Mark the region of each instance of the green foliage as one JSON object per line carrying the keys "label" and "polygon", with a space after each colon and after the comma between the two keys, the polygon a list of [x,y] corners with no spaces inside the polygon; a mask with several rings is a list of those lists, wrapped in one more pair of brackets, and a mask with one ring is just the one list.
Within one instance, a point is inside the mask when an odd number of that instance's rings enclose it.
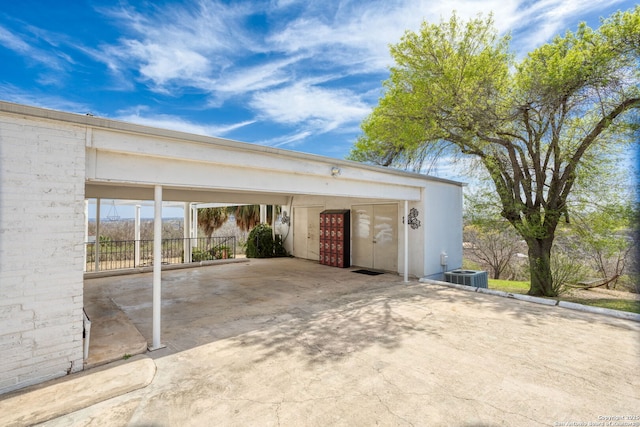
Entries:
{"label": "green foliage", "polygon": [[[231,206],[226,210],[235,216],[237,227],[243,231],[248,231],[252,229],[260,223],[260,205],[243,205],[239,206]],[[273,216],[273,205],[266,205],[266,222],[271,224]],[[280,211],[280,207],[276,206],[276,217]]]}
{"label": "green foliage", "polygon": [[274,240],[271,227],[266,224],[259,224],[252,229],[247,239],[246,248],[246,256],[249,258],[267,258],[287,255],[279,236]]}
{"label": "green foliage", "polygon": [[[617,299],[607,298],[582,298],[569,295],[564,295],[559,299],[574,302],[580,304],[611,309],[631,312],[636,313],[640,313],[640,301],[632,299],[625,299],[621,298]],[[489,279],[489,288],[511,293],[526,294],[530,286],[529,282],[523,281],[513,281]]]}
{"label": "green foliage", "polygon": [[224,225],[228,218],[228,212],[226,208],[202,208],[198,210],[198,225],[203,231],[206,237],[210,237],[215,231]]}
{"label": "green foliage", "polygon": [[197,248],[192,248],[192,262],[196,262],[207,261],[215,259],[214,251],[205,249],[198,248],[196,247]]}
{"label": "green foliage", "polygon": [[640,107],[640,73],[638,69],[638,33],[640,6],[627,12],[619,13],[604,21],[599,31],[581,24],[575,33],[569,32],[536,49],[518,64],[509,50],[509,36],[498,37],[491,16],[486,19],[477,18],[463,23],[454,15],[449,21],[436,24],[423,23],[418,33],[408,32],[390,49],[396,63],[384,85],[385,93],[372,113],[362,124],[363,133],[349,156],[356,160],[420,170],[425,162],[444,155],[451,159],[466,155],[473,156],[482,164],[490,179],[499,203],[501,216],[511,224],[529,246],[531,273],[531,295],[554,295],[557,291],[551,272],[551,250],[560,218],[568,218],[572,191],[596,172],[603,170],[618,146],[634,141]]}
{"label": "green foliage", "polygon": [[575,225],[573,231],[578,240],[578,244],[583,251],[585,258],[589,259],[593,267],[601,278],[606,279],[624,274],[627,259],[635,245],[631,235],[632,219],[634,214],[630,204],[624,205],[608,205],[602,206],[598,209],[574,216]]}
{"label": "green foliage", "polygon": [[636,313],[640,314],[640,301],[627,299],[618,299],[600,298],[600,299],[568,297],[562,299],[580,304],[611,309]]}
{"label": "green foliage", "polygon": [[192,248],[192,262],[196,262],[230,258],[233,256],[233,252],[232,248],[226,245],[219,245],[209,249]]}
{"label": "green foliage", "polygon": [[513,281],[507,280],[489,279],[488,284],[489,288],[499,290],[506,292],[513,293],[526,294],[530,287],[530,283],[527,281]]}
{"label": "green foliage", "polygon": [[573,257],[556,248],[553,249],[551,255],[551,272],[552,280],[551,289],[553,290],[553,294],[548,296],[556,296],[565,293],[568,289],[567,285],[573,285],[587,278],[588,276],[588,270],[580,260]]}

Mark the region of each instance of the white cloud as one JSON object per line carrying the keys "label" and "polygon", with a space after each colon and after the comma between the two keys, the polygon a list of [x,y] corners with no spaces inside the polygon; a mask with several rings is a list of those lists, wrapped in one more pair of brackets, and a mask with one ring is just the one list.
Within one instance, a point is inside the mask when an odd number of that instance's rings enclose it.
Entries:
{"label": "white cloud", "polygon": [[4,27],[0,26],[0,41],[4,47],[8,48],[16,52],[21,53],[27,53],[31,51],[30,45],[23,40],[12,33]]}
{"label": "white cloud", "polygon": [[[39,37],[35,37],[23,34],[16,34],[4,27],[0,25],[0,45],[13,51],[22,56],[29,62],[36,62],[56,71],[64,71],[69,65],[74,63],[73,59],[67,54],[56,50],[50,50],[51,47],[56,47],[51,43],[51,39],[47,39]],[[43,41],[47,44],[44,48],[37,47],[38,44]],[[42,31],[38,31],[33,27],[29,27],[37,33],[45,33]],[[54,80],[50,76],[49,79]]]}
{"label": "white cloud", "polygon": [[221,72],[227,68],[233,66],[233,58],[243,53],[251,52],[256,46],[249,33],[241,25],[249,10],[246,6],[228,5],[215,1],[200,0],[191,3],[154,8],[144,14],[131,8],[109,9],[102,9],[103,13],[115,19],[125,34],[116,45],[106,45],[102,47],[103,62],[111,64],[112,69],[132,68],[138,71],[143,81],[151,82],[154,89],[163,92],[170,91],[174,86],[193,87],[209,91],[216,83]]}
{"label": "white cloud", "polygon": [[370,111],[370,107],[361,101],[358,96],[349,91],[341,89],[328,89],[310,85],[304,82],[300,82],[277,90],[255,93],[250,105],[257,110],[262,117],[276,122],[285,124],[308,123],[318,130],[325,132],[335,129],[343,124],[362,120]]}
{"label": "white cloud", "polygon": [[43,108],[80,114],[93,113],[90,106],[84,103],[74,102],[63,96],[54,96],[32,90],[26,91],[13,85],[0,83],[0,99],[14,103]]}
{"label": "white cloud", "polygon": [[209,60],[204,56],[198,52],[189,49],[185,49],[178,46],[171,46],[161,45],[155,42],[150,42],[142,43],[136,40],[126,41],[126,46],[130,55],[140,60],[139,71],[146,79],[153,81],[156,85],[160,87],[173,80],[184,81],[197,81],[201,79],[207,80],[206,76],[209,74],[210,68]]}
{"label": "white cloud", "polygon": [[354,133],[358,131],[358,125],[365,116],[370,113],[371,107],[362,102],[357,95],[347,90],[325,88],[313,85],[313,81],[309,80],[270,91],[264,91],[255,93],[249,105],[257,111],[258,116],[261,120],[274,122],[292,127],[294,131],[286,135],[257,142],[264,145],[279,147],[287,145],[294,146],[313,136],[317,136],[327,132]]}
{"label": "white cloud", "polygon": [[232,124],[211,126],[195,123],[184,119],[180,117],[162,114],[151,114],[145,115],[144,112],[148,108],[143,106],[138,106],[126,111],[120,112],[114,119],[164,129],[169,129],[189,133],[208,136],[215,136],[220,137],[232,131],[256,122],[254,120],[250,120]]}
{"label": "white cloud", "polygon": [[[124,35],[117,44],[103,47],[103,61],[113,70],[133,69],[155,91],[169,93],[186,88],[194,88],[210,95],[210,105],[220,106],[227,98],[290,84],[321,74],[342,77],[373,73],[384,74],[392,63],[388,50],[389,44],[397,43],[406,30],[418,30],[422,21],[437,22],[448,19],[454,10],[463,19],[493,12],[498,30],[503,33],[511,30],[519,33],[515,48],[530,50],[563,29],[567,19],[579,11],[603,9],[606,2],[589,0],[541,0],[534,2],[519,0],[454,0],[436,3],[430,0],[376,0],[365,2],[342,0],[328,0],[321,2],[302,2],[279,0],[227,4],[217,0],[197,0],[190,3],[151,8],[144,13],[129,7],[102,10],[122,27]],[[246,26],[247,20],[256,15],[268,16],[269,28]],[[519,31],[521,27],[528,27],[532,22],[536,25],[526,31]]]}
{"label": "white cloud", "polygon": [[210,106],[221,106],[225,100],[238,94],[247,94],[252,92],[264,90],[282,85],[291,81],[291,77],[286,69],[290,65],[298,61],[299,57],[293,57],[259,64],[254,66],[249,66],[227,74],[222,77],[217,81],[211,81],[210,91],[211,95],[209,103]]}
{"label": "white cloud", "polygon": [[281,147],[289,145],[294,145],[313,135],[313,132],[309,130],[304,130],[296,133],[283,136],[260,141],[257,141],[258,144],[263,145],[275,147]]}

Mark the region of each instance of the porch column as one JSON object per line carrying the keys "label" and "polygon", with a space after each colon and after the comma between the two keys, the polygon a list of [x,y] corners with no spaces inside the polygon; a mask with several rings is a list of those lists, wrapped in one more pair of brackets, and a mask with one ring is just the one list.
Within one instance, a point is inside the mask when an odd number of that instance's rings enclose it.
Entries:
{"label": "porch column", "polygon": [[261,203],[260,208],[260,223],[262,224],[266,223],[267,217],[267,212],[266,205],[262,205]]}
{"label": "porch column", "polygon": [[100,269],[100,221],[101,199],[97,197],[96,202],[96,232],[94,248],[95,258],[95,262],[94,271],[98,272]]}
{"label": "porch column", "polygon": [[272,232],[272,237],[274,240],[275,242],[276,231],[275,227],[276,221],[276,206],[274,205],[272,205],[272,220],[271,224]]}
{"label": "porch column", "polygon": [[154,189],[154,239],[153,262],[153,282],[152,317],[152,346],[148,349],[151,351],[165,347],[161,343],[160,334],[161,336],[161,277],[162,255],[162,186],[156,185]]}
{"label": "porch column", "polygon": [[409,219],[408,217],[409,213],[409,203],[407,199],[404,202],[404,282],[408,282],[409,258],[409,240],[408,242],[409,234],[409,223],[408,225]]}
{"label": "porch column", "polygon": [[183,260],[184,263],[191,263],[191,226],[191,204],[188,202],[184,202],[184,214],[183,235],[184,239],[183,250],[184,255]]}
{"label": "porch column", "polygon": [[135,205],[134,229],[134,267],[140,267],[140,241],[141,237],[140,220],[141,205]]}

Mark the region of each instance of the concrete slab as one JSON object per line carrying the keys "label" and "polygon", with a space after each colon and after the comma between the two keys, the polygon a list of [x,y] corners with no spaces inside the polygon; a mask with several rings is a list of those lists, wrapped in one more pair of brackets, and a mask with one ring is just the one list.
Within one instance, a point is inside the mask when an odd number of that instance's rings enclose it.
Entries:
{"label": "concrete slab", "polygon": [[39,386],[29,388],[3,397],[0,401],[0,426],[17,426],[34,425],[95,404],[102,401],[131,392],[150,384],[156,371],[155,363],[146,356],[138,356],[126,362],[112,364],[107,368],[99,368],[53,381]]}
{"label": "concrete slab", "polygon": [[89,354],[83,366],[88,369],[135,355],[145,353],[147,349],[147,342],[123,311],[119,308],[100,286],[92,286],[91,280],[86,282],[84,289],[84,308],[91,322],[91,326],[89,338]]}
{"label": "concrete slab", "polygon": [[[149,386],[46,422],[46,426],[131,425],[311,425],[442,425],[465,426],[524,425],[560,425],[564,423],[597,423],[611,416],[636,416],[640,403],[640,324],[633,321],[414,282],[406,284],[396,275],[364,276],[298,259],[254,260],[245,264],[163,273],[163,340],[168,349],[151,353],[158,370]],[[146,337],[151,332],[150,278],[132,277],[103,282],[113,299]]]}

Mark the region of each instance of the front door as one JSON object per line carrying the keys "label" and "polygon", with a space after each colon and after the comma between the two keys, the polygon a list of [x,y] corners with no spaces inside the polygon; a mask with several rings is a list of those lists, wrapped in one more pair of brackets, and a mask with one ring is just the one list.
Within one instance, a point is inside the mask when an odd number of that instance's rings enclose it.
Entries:
{"label": "front door", "polygon": [[320,212],[325,208],[321,207],[295,207],[293,212],[294,244],[293,251],[295,257],[319,261],[319,243],[320,245],[319,232],[320,228],[319,224]]}
{"label": "front door", "polygon": [[352,240],[352,264],[363,267],[387,271],[397,271],[398,248],[398,212],[398,206],[394,204],[387,204],[383,205],[357,205],[352,208],[352,219],[353,223],[352,230],[353,235]]}

